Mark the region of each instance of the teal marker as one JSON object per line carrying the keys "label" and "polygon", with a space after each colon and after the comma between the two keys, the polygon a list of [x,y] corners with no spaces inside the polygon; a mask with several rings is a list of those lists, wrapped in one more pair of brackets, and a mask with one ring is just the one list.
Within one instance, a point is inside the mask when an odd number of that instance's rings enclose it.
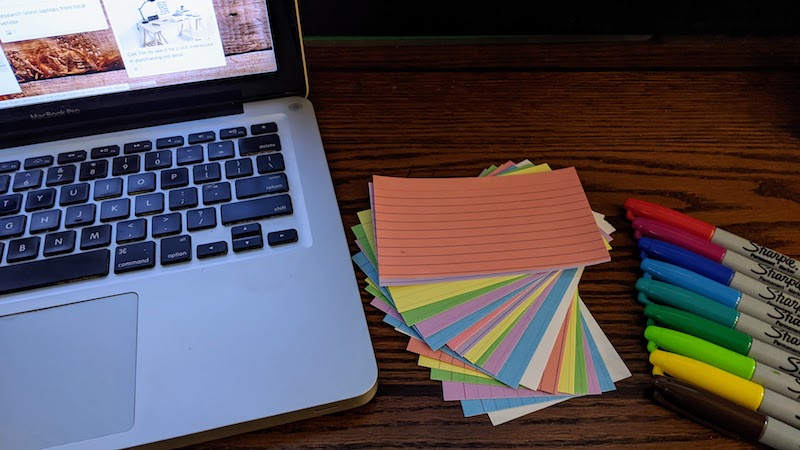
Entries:
{"label": "teal marker", "polygon": [[775,368],[795,377],[800,377],[800,357],[766,344],[738,331],[726,327],[696,315],[671,307],[652,303],[645,306],[644,313],[648,319],[648,325],[653,323],[694,336],[753,359],[770,367]]}
{"label": "teal marker", "polygon": [[769,345],[800,355],[800,336],[758,320],[750,316],[739,312],[732,308],[727,307],[694,293],[670,284],[653,280],[648,278],[640,278],[636,284],[636,289],[640,292],[638,301],[649,304],[651,300],[657,303],[677,308],[700,316],[746,334]]}
{"label": "teal marker", "polygon": [[646,328],[645,335],[649,342],[648,347],[649,352],[660,349],[688,357],[705,363],[755,383],[791,399],[796,401],[800,400],[800,379],[794,377],[758,362],[751,358],[737,353],[699,338],[677,331],[652,325]]}

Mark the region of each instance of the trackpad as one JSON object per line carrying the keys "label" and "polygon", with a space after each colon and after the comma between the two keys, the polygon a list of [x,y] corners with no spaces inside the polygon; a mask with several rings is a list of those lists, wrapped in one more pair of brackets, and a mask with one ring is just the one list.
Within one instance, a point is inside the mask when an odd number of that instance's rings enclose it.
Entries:
{"label": "trackpad", "polygon": [[0,318],[0,449],[36,449],[84,440],[129,430],[134,424],[134,406],[138,296],[130,293]]}

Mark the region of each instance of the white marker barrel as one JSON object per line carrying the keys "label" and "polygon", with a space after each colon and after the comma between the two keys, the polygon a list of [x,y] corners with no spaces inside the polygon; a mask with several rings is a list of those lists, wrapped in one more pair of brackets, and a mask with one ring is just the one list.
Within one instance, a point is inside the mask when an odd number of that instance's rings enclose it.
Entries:
{"label": "white marker barrel", "polygon": [[800,428],[800,403],[778,394],[768,389],[764,389],[764,396],[761,405],[758,409],[758,411],[768,416],[773,417],[783,422],[796,428]]}
{"label": "white marker barrel", "polygon": [[786,351],[767,344],[759,340],[754,339],[751,344],[750,350],[746,354],[758,362],[786,373],[795,377],[800,377],[800,356],[792,354]]}
{"label": "white marker barrel", "polygon": [[755,279],[745,276],[738,272],[735,272],[729,283],[729,287],[738,290],[744,295],[749,295],[756,299],[781,308],[787,311],[800,316],[800,299],[773,286],[770,286]]}
{"label": "white marker barrel", "polygon": [[800,336],[794,334],[786,330],[768,324],[745,314],[740,314],[738,320],[734,327],[738,331],[744,333],[769,345],[788,351],[800,356]]}
{"label": "white marker barrel", "polygon": [[786,292],[796,296],[800,296],[800,280],[796,279],[791,276],[778,271],[771,267],[765,264],[756,262],[741,255],[728,251],[721,260],[721,264],[745,275],[761,282],[778,288]]}
{"label": "white marker barrel", "polygon": [[743,296],[739,299],[737,310],[764,322],[770,325],[774,325],[787,330],[800,336],[800,318],[779,308],[757,300],[749,296]]}
{"label": "white marker barrel", "polygon": [[777,269],[782,272],[792,275],[800,275],[800,268],[798,268],[796,260],[790,257],[745,239],[717,227],[711,239],[711,242],[753,260],[759,261]]}
{"label": "white marker barrel", "polygon": [[767,389],[771,390],[795,401],[800,401],[800,379],[794,377],[770,367],[761,364],[757,364],[751,380]]}

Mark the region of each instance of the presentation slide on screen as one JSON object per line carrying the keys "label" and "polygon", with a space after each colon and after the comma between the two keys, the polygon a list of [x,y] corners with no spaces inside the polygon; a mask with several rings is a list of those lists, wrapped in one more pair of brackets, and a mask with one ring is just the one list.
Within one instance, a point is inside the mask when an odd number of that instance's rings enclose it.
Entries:
{"label": "presentation slide on screen", "polygon": [[225,66],[226,61],[212,0],[161,0],[140,2],[140,0],[106,0],[104,4],[129,77],[134,78]]}

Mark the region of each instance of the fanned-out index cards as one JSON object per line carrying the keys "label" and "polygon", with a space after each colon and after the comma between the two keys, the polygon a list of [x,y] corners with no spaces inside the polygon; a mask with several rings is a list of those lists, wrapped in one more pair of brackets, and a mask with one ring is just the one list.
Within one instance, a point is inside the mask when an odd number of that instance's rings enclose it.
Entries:
{"label": "fanned-out index cards", "polygon": [[408,350],[419,355],[418,364],[431,370],[431,379],[443,382],[443,399],[460,401],[465,415],[487,414],[496,425],[578,396],[595,395],[615,389],[614,383],[631,374],[596,323],[577,292],[583,267],[608,261],[612,227],[601,214],[592,211],[574,168],[551,171],[548,165],[510,162],[484,170],[478,178],[408,179],[375,176],[370,188],[373,209],[358,213],[359,225],[352,228],[360,251],[352,258],[366,276],[366,291],[375,298],[371,304],[385,313],[384,321],[410,338]]}
{"label": "fanned-out index cards", "polygon": [[509,275],[587,266],[609,261],[610,257],[575,169],[568,168],[555,171],[508,176],[489,176],[476,178],[420,179],[375,176],[373,182],[373,207],[379,274],[382,284],[388,286],[424,283],[442,280],[494,275]]}

